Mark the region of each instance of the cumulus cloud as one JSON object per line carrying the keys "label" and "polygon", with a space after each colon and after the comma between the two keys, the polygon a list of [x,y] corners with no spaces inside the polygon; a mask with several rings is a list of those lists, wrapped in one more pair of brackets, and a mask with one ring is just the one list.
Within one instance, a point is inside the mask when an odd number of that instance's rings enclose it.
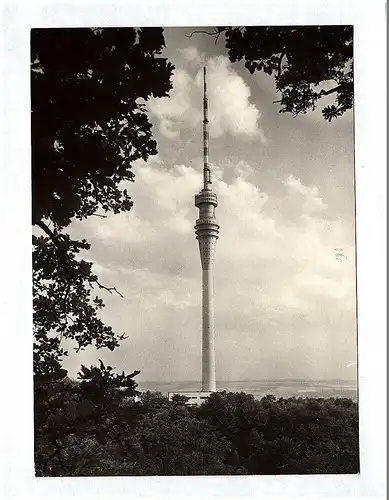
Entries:
{"label": "cumulus cloud", "polygon": [[303,202],[302,206],[304,213],[308,214],[312,212],[325,210],[327,206],[319,195],[318,188],[315,186],[306,186],[302,183],[300,179],[294,177],[292,173],[285,179],[284,183],[290,192],[290,193],[298,195]]}
{"label": "cumulus cloud", "polygon": [[[244,82],[243,78],[234,71],[231,66],[229,61],[226,57],[221,56],[211,59],[207,64],[207,80],[209,87],[210,119],[210,132],[212,136],[218,137],[226,133],[250,138],[254,138],[258,137],[262,142],[266,142],[266,138],[263,131],[259,126],[260,112],[256,106],[249,101],[251,93],[249,86]],[[201,85],[200,72],[196,79],[197,85]]]}
{"label": "cumulus cloud", "polygon": [[[233,177],[227,180],[219,169],[213,183],[219,199],[217,215],[221,228],[216,254],[215,287],[218,375],[219,379],[256,378],[278,376],[310,376],[315,377],[344,376],[345,360],[355,358],[355,286],[353,248],[343,222],[330,219],[317,187],[305,185],[298,177],[290,175],[280,182],[282,200],[293,196],[293,203],[305,217],[293,218],[281,203],[272,203],[277,195],[264,192],[249,179],[250,165],[238,164]],[[115,284],[126,298],[108,296],[103,318],[120,332],[126,332],[130,337],[118,351],[107,356],[118,369],[140,369],[142,380],[192,380],[198,378],[200,371],[200,275],[200,262],[193,227],[197,214],[193,196],[201,187],[201,172],[190,166],[178,165],[168,171],[157,163],[139,164],[136,169],[136,183],[131,186],[135,209],[126,215],[113,215],[101,220],[91,219],[73,226],[74,235],[82,234],[92,242],[92,258],[105,273],[104,278],[108,285]],[[348,260],[337,260],[333,250],[341,245]]]}
{"label": "cumulus cloud", "polygon": [[190,62],[194,61],[198,64],[204,61],[204,56],[200,54],[197,48],[198,47],[190,46],[179,50],[182,55],[184,59]]}
{"label": "cumulus cloud", "polygon": [[250,165],[245,162],[241,160],[235,166],[234,164],[234,169],[237,174],[241,177],[245,179],[246,179],[251,176],[254,172],[254,170]]}
{"label": "cumulus cloud", "polygon": [[[256,106],[250,102],[251,91],[241,76],[237,74],[226,57],[219,56],[207,60],[207,83],[208,89],[210,133],[211,137],[220,137],[225,134],[251,139],[258,138],[263,144],[267,140],[263,130],[259,124],[261,114]],[[202,68],[194,77],[185,69],[179,68],[174,71],[173,78],[173,88],[169,97],[151,99],[148,103],[149,110],[158,122],[160,131],[166,138],[173,139],[180,135],[180,130],[198,127],[202,119]],[[194,47],[187,47],[181,51],[186,59],[191,62],[195,61],[198,67],[203,58]]]}
{"label": "cumulus cloud", "polygon": [[193,81],[190,75],[184,70],[178,69],[174,71],[172,79],[173,83],[173,87],[170,97],[156,98],[150,99],[147,104],[149,110],[153,116],[158,119],[160,132],[166,137],[170,139],[176,138],[179,134],[181,127],[190,128],[195,127],[201,121],[202,117],[200,110],[193,106],[193,101],[195,101],[198,91],[193,85]]}

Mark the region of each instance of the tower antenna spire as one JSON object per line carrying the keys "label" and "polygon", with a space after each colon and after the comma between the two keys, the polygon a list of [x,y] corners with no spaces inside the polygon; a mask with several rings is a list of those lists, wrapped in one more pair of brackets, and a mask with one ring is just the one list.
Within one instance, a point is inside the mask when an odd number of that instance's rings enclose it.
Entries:
{"label": "tower antenna spire", "polygon": [[203,173],[203,185],[205,190],[211,189],[207,186],[212,183],[211,178],[211,173],[209,165],[209,146],[208,113],[208,107],[207,88],[206,71],[206,67],[204,64],[203,73],[203,156],[204,160]]}

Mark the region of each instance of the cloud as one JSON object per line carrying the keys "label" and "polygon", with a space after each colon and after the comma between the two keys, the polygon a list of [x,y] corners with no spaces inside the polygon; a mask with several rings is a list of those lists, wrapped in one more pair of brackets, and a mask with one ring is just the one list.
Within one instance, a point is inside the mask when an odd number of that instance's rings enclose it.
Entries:
{"label": "cloud", "polygon": [[298,179],[293,176],[293,174],[291,174],[285,179],[284,184],[288,189],[291,194],[298,195],[303,202],[302,207],[304,213],[308,214],[314,212],[325,210],[327,206],[319,195],[317,186],[306,186]]}
{"label": "cloud", "polygon": [[254,174],[254,169],[248,164],[241,160],[234,167],[234,168],[236,172],[241,178],[246,179]]}
{"label": "cloud", "polygon": [[173,87],[170,97],[156,98],[149,99],[147,106],[152,115],[157,118],[159,125],[160,132],[166,137],[170,139],[176,138],[179,134],[181,127],[190,128],[196,127],[202,118],[201,112],[193,106],[192,102],[196,100],[196,96],[198,92],[196,88],[194,88],[191,76],[185,70],[178,69],[173,72],[172,82],[173,80]]}
{"label": "cloud", "polygon": [[[298,177],[290,175],[280,182],[280,194],[266,193],[249,178],[251,165],[238,163],[231,178],[226,179],[222,170],[216,172],[214,186],[219,202],[217,215],[221,228],[216,252],[215,289],[218,374],[219,379],[311,376],[315,378],[345,376],[345,359],[355,358],[355,282],[353,248],[344,222],[330,218],[317,188],[305,185]],[[194,205],[194,194],[201,188],[201,172],[190,166],[178,165],[168,170],[156,161],[146,164],[138,163],[136,167],[136,182],[129,187],[134,201],[134,209],[127,214],[112,215],[105,219],[91,218],[73,225],[74,236],[88,237],[92,244],[91,257],[105,272],[103,276],[105,284],[118,286],[125,299],[108,295],[102,317],[119,332],[126,332],[130,337],[119,350],[107,355],[107,360],[120,369],[140,369],[142,380],[192,380],[198,378],[200,366],[200,313],[201,267],[193,226],[198,213]],[[349,259],[337,261],[334,250],[340,245]],[[294,205],[299,217],[284,209],[284,200]],[[73,357],[68,363],[77,364]]]}
{"label": "cloud", "polygon": [[[264,144],[267,140],[263,130],[259,124],[261,114],[256,106],[250,102],[251,91],[241,76],[237,74],[226,57],[219,56],[207,60],[207,78],[209,109],[209,119],[210,135],[215,138],[227,134],[248,139],[258,139]],[[173,139],[178,137],[182,129],[192,129],[198,127],[202,119],[202,68],[194,77],[185,69],[179,68],[174,71],[173,78],[173,88],[169,97],[149,99],[148,108],[151,114],[157,121],[160,131],[166,138]],[[186,59],[192,63],[196,61],[199,66],[202,58],[195,47],[187,47],[181,51]]]}
{"label": "cloud", "polygon": [[[263,142],[267,142],[263,131],[259,126],[260,113],[257,107],[249,101],[251,93],[249,86],[244,82],[243,78],[234,71],[226,57],[220,56],[215,58],[210,59],[207,65],[207,80],[209,84],[210,126],[210,132],[213,137],[218,137],[226,133],[236,136],[252,138],[258,138]],[[197,85],[202,84],[199,73],[196,79]]]}
{"label": "cloud", "polygon": [[200,54],[197,48],[193,46],[189,46],[182,49],[179,49],[179,51],[182,55],[184,59],[190,62],[195,62],[199,64],[203,61],[204,61],[204,55]]}

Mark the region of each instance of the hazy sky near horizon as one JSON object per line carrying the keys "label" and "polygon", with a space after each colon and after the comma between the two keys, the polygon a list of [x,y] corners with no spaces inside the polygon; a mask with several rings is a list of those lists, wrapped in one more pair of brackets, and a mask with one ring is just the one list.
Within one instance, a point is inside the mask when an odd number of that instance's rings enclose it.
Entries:
{"label": "hazy sky near horizon", "polygon": [[[215,46],[214,40],[204,35],[185,36],[194,28],[171,28],[165,30],[166,48],[164,54],[175,66],[170,98],[152,99],[147,104],[159,153],[148,161],[134,163],[135,182],[127,186],[135,205],[130,212],[101,219],[94,217],[71,225],[70,232],[75,237],[85,237],[93,245],[86,257],[95,262],[94,269],[104,284],[116,286],[124,297],[100,293],[106,304],[100,316],[117,331],[129,336],[114,352],[89,349],[78,354],[71,352],[65,364],[73,377],[82,364],[94,364],[100,357],[120,371],[141,370],[137,380],[199,380],[201,371],[201,265],[193,227],[198,214],[193,200],[202,183],[202,66],[206,61],[208,74],[210,125],[210,159],[214,173],[214,188],[220,202],[216,212],[221,228],[215,258],[215,319],[217,380],[234,380],[273,378],[356,378],[356,343],[353,154],[353,115],[351,111],[330,123],[324,121],[319,110],[297,117],[279,113],[279,106],[273,103],[278,97],[271,77],[261,74],[250,75],[241,63],[229,63],[221,38]],[[340,247],[343,258],[335,258]]]}

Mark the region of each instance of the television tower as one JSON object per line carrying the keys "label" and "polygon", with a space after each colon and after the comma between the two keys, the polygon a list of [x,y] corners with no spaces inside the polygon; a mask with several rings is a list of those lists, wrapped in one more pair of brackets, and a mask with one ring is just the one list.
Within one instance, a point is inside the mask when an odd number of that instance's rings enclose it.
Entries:
{"label": "television tower", "polygon": [[199,194],[195,195],[195,206],[199,208],[199,217],[196,221],[195,232],[199,245],[202,269],[202,386],[201,391],[208,392],[216,391],[215,343],[214,314],[213,270],[215,250],[219,232],[219,226],[215,217],[215,209],[217,206],[217,196],[212,190],[211,186],[212,182],[209,164],[209,143],[208,120],[208,107],[206,77],[206,69],[204,66],[203,125],[203,153],[204,157],[203,174],[203,188]]}

